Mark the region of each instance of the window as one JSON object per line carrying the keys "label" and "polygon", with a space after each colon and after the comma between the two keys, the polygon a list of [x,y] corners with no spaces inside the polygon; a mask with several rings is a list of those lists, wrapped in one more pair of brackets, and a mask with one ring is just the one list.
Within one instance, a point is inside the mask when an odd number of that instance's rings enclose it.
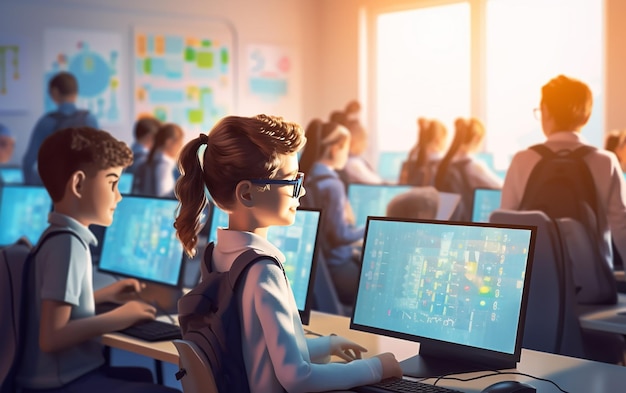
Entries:
{"label": "window", "polygon": [[594,95],[594,106],[591,119],[583,131],[585,138],[595,146],[602,146],[604,133],[603,118],[604,107],[603,74],[604,67],[603,0],[472,0],[438,5],[428,1],[428,7],[388,11],[378,10],[373,20],[376,43],[375,87],[372,92],[378,153],[405,152],[416,142],[416,117],[421,116],[443,120],[452,135],[454,118],[461,116],[476,116],[484,122],[487,130],[485,149],[494,156],[496,169],[505,169],[513,153],[544,140],[540,124],[533,116],[532,110],[539,105],[541,85],[561,73],[581,80],[589,85]]}

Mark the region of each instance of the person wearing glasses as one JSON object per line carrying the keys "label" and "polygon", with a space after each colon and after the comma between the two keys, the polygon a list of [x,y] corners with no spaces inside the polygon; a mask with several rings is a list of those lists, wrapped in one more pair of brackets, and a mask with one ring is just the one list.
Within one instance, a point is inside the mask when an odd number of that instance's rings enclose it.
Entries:
{"label": "person wearing glasses", "polygon": [[[599,257],[592,260],[598,263],[613,264],[611,240],[621,256],[626,255],[626,184],[617,156],[609,151],[590,147],[581,159],[590,176],[580,175],[581,182],[586,182],[578,188],[580,194],[571,194],[565,195],[542,188],[543,193],[533,193],[534,185],[546,185],[535,181],[546,179],[541,172],[533,171],[542,159],[542,154],[534,146],[516,153],[507,172],[502,191],[501,208],[511,210],[524,210],[528,197],[532,201],[539,201],[532,196],[539,196],[544,206],[568,206],[572,204],[562,198],[589,200],[581,192],[588,192],[595,201],[592,214],[595,225],[585,227],[591,228],[590,233],[595,244],[599,245]],[[584,82],[564,75],[560,75],[547,82],[541,89],[540,107],[533,111],[541,124],[546,141],[538,146],[556,152],[577,151],[580,147],[591,146],[582,135],[582,130],[591,116],[593,99],[591,90]],[[590,359],[611,362],[623,360],[623,339],[619,336],[617,342],[612,341],[585,345]],[[550,205],[550,198],[556,195],[559,199]],[[531,174],[538,174],[531,178]]]}
{"label": "person wearing glasses", "polygon": [[[274,116],[259,115],[254,117],[227,116],[217,123],[208,135],[204,134],[186,144],[178,158],[182,176],[177,180],[176,195],[180,202],[180,210],[175,222],[177,234],[187,254],[195,254],[201,213],[208,202],[204,193],[205,186],[216,205],[229,214],[228,228],[219,228],[212,255],[212,270],[220,272],[229,271],[236,258],[249,249],[273,256],[279,261],[285,261],[285,255],[267,240],[268,227],[275,225],[290,225],[294,222],[300,198],[307,192],[302,185],[304,178],[298,165],[297,153],[305,143],[302,127]],[[355,386],[375,382],[388,377],[402,375],[399,365],[393,354],[385,353],[361,360],[361,352],[366,349],[339,336],[305,337],[295,300],[282,270],[272,259],[261,259],[248,268],[243,284],[239,286],[241,333],[242,347],[250,393],[293,391],[305,391],[312,392],[348,389]],[[346,362],[329,362],[331,354],[339,356]]]}
{"label": "person wearing glasses", "polygon": [[308,194],[302,200],[302,206],[322,209],[321,233],[322,239],[321,243],[324,259],[329,269],[340,301],[345,305],[350,306],[354,304],[360,270],[360,246],[364,233],[364,227],[356,227],[354,217],[347,198],[345,186],[337,172],[344,168],[349,157],[351,134],[347,128],[337,123],[332,122],[324,123],[317,119],[310,122],[306,131],[307,141],[300,160],[300,168],[306,174],[305,185]]}

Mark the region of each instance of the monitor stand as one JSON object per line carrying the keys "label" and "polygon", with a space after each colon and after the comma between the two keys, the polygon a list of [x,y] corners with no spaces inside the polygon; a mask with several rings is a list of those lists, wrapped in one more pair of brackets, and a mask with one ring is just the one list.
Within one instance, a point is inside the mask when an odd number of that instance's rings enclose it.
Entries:
{"label": "monitor stand", "polygon": [[483,363],[461,360],[457,358],[449,357],[451,358],[429,355],[417,355],[400,362],[400,365],[403,371],[403,375],[418,378],[436,377],[444,375],[465,373],[481,371],[488,371],[500,369],[514,369],[517,364],[501,363],[497,365],[488,365]]}

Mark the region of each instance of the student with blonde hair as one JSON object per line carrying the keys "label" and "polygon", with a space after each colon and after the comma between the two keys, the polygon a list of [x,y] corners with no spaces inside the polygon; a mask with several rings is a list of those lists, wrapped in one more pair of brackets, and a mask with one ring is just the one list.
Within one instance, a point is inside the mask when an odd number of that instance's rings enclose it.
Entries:
{"label": "student with blonde hair", "polygon": [[416,144],[409,153],[407,159],[402,165],[398,183],[418,186],[433,186],[436,172],[446,146],[448,133],[446,127],[439,121],[435,119],[428,119],[421,117],[417,119],[418,135]]}
{"label": "student with blonde hair", "polygon": [[454,220],[467,221],[471,220],[473,193],[476,188],[483,188],[498,189],[502,187],[502,183],[492,171],[480,161],[473,156],[482,146],[485,135],[485,128],[481,121],[476,118],[465,119],[459,117],[455,122],[455,135],[447,152],[440,163],[435,178],[435,187],[440,191],[461,194],[461,199],[451,219]]}
{"label": "student with blonde hair", "polygon": [[[229,214],[228,228],[219,228],[212,255],[212,270],[220,272],[229,271],[236,258],[249,249],[274,257],[260,260],[249,267],[237,292],[241,325],[241,339],[249,388],[252,393],[279,392],[314,392],[345,389],[378,381],[384,378],[401,375],[400,367],[393,354],[387,353],[367,359],[360,359],[365,348],[338,336],[306,338],[292,292],[281,268],[276,262],[285,260],[284,254],[267,240],[268,227],[275,225],[290,225],[294,222],[300,197],[307,193],[302,186],[303,175],[298,165],[297,153],[306,141],[301,127],[277,117],[259,115],[254,117],[229,116],[217,123],[208,135],[202,134],[184,147],[179,158],[181,174],[176,186],[176,194],[180,202],[180,211],[175,223],[179,239],[188,254],[193,255],[198,241],[201,213],[206,205],[205,186],[217,205]],[[344,359],[346,363],[328,363],[331,355],[337,355]]]}

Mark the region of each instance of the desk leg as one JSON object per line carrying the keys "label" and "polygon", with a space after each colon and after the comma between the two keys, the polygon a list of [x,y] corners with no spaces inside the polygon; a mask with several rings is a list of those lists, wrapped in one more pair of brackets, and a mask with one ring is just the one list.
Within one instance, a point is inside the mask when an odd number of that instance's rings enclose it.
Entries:
{"label": "desk leg", "polygon": [[162,385],[163,385],[163,365],[161,360],[154,359],[154,361],[157,384]]}

